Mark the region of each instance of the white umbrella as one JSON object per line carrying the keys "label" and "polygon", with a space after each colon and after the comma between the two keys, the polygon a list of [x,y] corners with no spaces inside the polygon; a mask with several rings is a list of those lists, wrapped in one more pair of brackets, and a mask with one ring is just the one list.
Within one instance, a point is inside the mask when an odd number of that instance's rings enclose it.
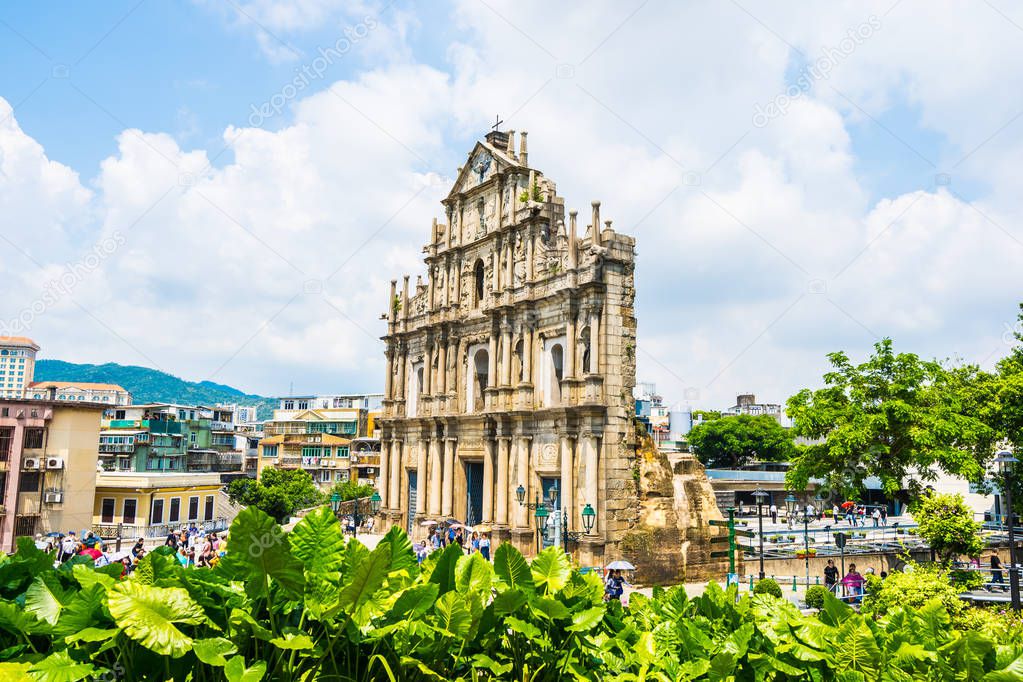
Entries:
{"label": "white umbrella", "polygon": [[427,527],[437,525],[437,522],[432,520],[428,520],[421,523],[421,526]]}
{"label": "white umbrella", "polygon": [[605,569],[612,570],[636,570],[635,566],[629,562],[622,560],[616,560],[607,565]]}

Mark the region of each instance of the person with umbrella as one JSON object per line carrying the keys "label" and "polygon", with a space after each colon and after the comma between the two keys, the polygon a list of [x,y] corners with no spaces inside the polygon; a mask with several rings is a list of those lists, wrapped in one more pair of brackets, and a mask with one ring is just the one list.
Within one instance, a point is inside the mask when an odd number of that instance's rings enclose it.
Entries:
{"label": "person with umbrella", "polygon": [[635,570],[635,568],[630,562],[619,560],[610,563],[607,567],[609,573],[605,585],[605,600],[615,599],[620,602],[624,592],[624,586],[628,585],[631,586],[622,575],[622,570]]}

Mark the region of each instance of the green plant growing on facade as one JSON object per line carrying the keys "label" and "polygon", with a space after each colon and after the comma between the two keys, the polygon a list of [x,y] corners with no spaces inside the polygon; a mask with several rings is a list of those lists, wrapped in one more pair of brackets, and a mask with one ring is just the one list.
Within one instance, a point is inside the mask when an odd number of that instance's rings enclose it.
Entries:
{"label": "green plant growing on facade", "polygon": [[396,294],[392,302],[392,311],[395,318],[400,313],[402,305],[401,297]]}

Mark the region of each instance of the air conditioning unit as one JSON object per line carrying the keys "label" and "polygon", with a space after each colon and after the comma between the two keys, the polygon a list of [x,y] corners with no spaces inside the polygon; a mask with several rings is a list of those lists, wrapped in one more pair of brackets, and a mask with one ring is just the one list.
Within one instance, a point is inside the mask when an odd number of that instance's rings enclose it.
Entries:
{"label": "air conditioning unit", "polygon": [[44,502],[52,504],[61,503],[63,499],[63,491],[49,491],[44,493]]}
{"label": "air conditioning unit", "polygon": [[48,457],[46,460],[46,469],[64,469],[64,461],[62,457],[55,457]]}
{"label": "air conditioning unit", "polygon": [[40,467],[40,460],[37,458],[25,458],[22,463],[23,469],[28,470],[38,470]]}

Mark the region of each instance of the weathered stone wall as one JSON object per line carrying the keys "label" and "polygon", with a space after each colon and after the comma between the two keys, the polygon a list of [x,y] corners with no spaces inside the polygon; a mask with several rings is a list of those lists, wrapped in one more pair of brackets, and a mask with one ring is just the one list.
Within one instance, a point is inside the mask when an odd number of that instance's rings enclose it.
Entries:
{"label": "weathered stone wall", "polygon": [[722,520],[709,482],[701,465],[693,456],[683,453],[670,457],[658,451],[651,437],[645,433],[637,434],[638,443],[635,459],[635,475],[638,488],[639,523],[629,532],[624,533],[617,548],[622,556],[637,566],[636,581],[641,584],[669,585],[724,576],[728,570],[728,559],[712,559],[709,555],[714,548],[726,549],[726,544],[711,545],[710,538],[727,535],[726,529],[709,525],[709,520]]}

